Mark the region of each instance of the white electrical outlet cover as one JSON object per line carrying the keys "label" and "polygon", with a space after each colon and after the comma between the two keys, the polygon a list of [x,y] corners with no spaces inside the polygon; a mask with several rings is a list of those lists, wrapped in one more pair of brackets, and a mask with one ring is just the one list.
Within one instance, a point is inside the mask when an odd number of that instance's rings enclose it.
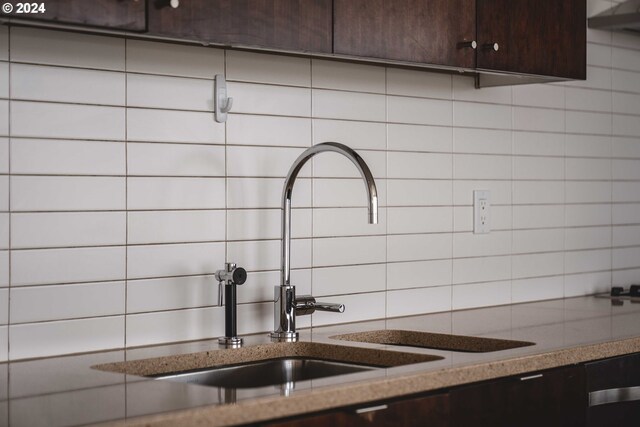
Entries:
{"label": "white electrical outlet cover", "polygon": [[476,190],[473,192],[474,200],[473,210],[474,214],[474,234],[482,234],[489,233],[491,229],[491,209],[490,190]]}

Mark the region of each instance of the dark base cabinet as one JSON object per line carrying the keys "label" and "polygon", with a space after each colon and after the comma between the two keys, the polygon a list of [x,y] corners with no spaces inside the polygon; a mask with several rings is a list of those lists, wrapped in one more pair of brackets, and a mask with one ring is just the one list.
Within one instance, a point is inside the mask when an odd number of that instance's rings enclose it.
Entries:
{"label": "dark base cabinet", "polygon": [[640,354],[634,354],[593,362],[586,364],[587,388],[589,395],[589,399],[587,415],[587,427],[606,427],[610,426],[623,427],[640,425]]}
{"label": "dark base cabinet", "polygon": [[586,401],[584,369],[582,365],[562,368],[498,380],[454,389],[450,393],[452,426],[484,425],[489,426],[564,426],[584,426]]}
{"label": "dark base cabinet", "polygon": [[439,394],[404,400],[383,404],[376,404],[350,409],[345,409],[325,414],[265,424],[270,427],[365,427],[369,426],[392,427],[400,426],[409,427],[427,426],[434,427],[450,427],[450,410],[448,393]]}

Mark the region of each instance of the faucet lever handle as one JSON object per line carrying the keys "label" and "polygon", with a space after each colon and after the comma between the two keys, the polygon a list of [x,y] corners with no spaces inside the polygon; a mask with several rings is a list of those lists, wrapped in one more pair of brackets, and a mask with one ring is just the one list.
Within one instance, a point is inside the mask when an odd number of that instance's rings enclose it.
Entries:
{"label": "faucet lever handle", "polygon": [[218,306],[223,306],[224,304],[223,294],[224,292],[223,281],[219,281],[218,284]]}
{"label": "faucet lever handle", "polygon": [[345,310],[345,304],[335,303],[315,302],[315,310],[320,311],[343,313]]}

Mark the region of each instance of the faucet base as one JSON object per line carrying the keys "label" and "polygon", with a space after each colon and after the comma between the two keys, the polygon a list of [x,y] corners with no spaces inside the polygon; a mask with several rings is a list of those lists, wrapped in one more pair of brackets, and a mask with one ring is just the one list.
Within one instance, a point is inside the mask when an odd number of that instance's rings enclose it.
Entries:
{"label": "faucet base", "polygon": [[279,332],[275,331],[270,333],[270,336],[272,341],[284,342],[297,342],[299,339],[299,333],[297,332],[285,332],[287,331]]}
{"label": "faucet base", "polygon": [[240,337],[219,337],[218,340],[219,345],[223,345],[228,348],[237,348],[241,347],[243,343],[243,339]]}

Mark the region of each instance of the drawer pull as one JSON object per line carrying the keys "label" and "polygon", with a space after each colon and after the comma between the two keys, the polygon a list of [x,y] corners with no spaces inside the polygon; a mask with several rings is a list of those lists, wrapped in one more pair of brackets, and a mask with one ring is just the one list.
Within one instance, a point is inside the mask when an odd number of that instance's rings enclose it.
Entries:
{"label": "drawer pull", "polygon": [[382,405],[374,406],[365,408],[361,408],[356,410],[356,414],[362,414],[375,411],[388,409],[388,405],[384,404]]}
{"label": "drawer pull", "polygon": [[589,393],[589,407],[597,406],[606,404],[640,400],[640,386],[635,386],[631,387],[616,388],[594,391]]}
{"label": "drawer pull", "polygon": [[543,377],[543,374],[537,374],[535,375],[528,376],[522,377],[521,376],[520,381],[525,381],[539,378]]}

